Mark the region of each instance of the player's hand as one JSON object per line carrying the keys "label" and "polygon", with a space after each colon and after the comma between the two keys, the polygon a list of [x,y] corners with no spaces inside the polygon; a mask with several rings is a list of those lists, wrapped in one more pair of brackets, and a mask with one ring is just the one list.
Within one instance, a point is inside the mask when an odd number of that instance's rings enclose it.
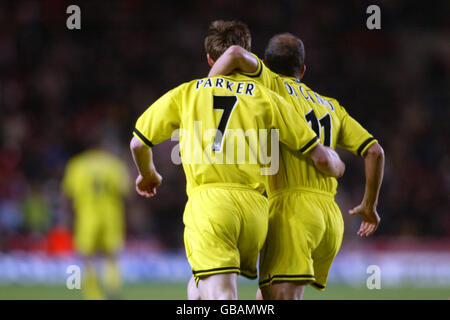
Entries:
{"label": "player's hand", "polygon": [[368,207],[363,204],[361,204],[348,211],[350,215],[358,215],[362,216],[363,220],[361,223],[360,228],[357,234],[362,237],[366,237],[372,235],[376,230],[380,222],[380,218],[375,208]]}
{"label": "player's hand", "polygon": [[156,193],[156,188],[160,185],[162,181],[162,177],[159,173],[155,171],[155,172],[148,176],[145,176],[139,175],[136,180],[136,190],[139,195],[149,198],[154,196]]}

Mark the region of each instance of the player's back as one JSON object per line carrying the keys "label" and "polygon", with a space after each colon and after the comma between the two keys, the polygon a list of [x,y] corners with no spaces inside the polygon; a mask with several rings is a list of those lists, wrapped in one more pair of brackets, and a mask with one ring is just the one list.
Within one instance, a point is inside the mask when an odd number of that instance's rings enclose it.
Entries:
{"label": "player's back", "polygon": [[[256,79],[267,87],[280,95],[288,101],[309,124],[319,137],[322,144],[333,149],[338,145],[358,155],[362,155],[365,151],[375,140],[359,123],[350,116],[337,100],[319,94],[300,81],[293,77],[282,77],[273,72],[258,58],[259,64]],[[272,193],[289,188],[304,188],[313,189],[335,194],[337,187],[337,180],[318,171],[311,160],[292,151],[287,148],[280,147],[280,169],[277,175],[269,176],[268,192]]]}
{"label": "player's back", "polygon": [[[293,78],[283,78],[285,84],[286,92],[291,98],[291,100],[302,98],[308,102],[308,109],[304,116],[306,120],[319,137],[323,145],[334,149],[338,146],[343,148],[357,155],[362,156],[369,146],[376,142],[375,138],[354,119],[349,115],[345,109],[336,99],[324,96],[314,91],[305,84]],[[330,177],[325,175],[314,168],[310,160],[303,158],[298,159],[297,155],[293,154],[286,150],[288,165],[292,165],[297,164],[302,176],[301,182],[304,187],[318,189],[335,194],[337,187],[337,181],[334,177]]]}
{"label": "player's back", "polygon": [[[302,83],[297,82],[294,78],[279,77],[277,84],[276,91],[289,100],[293,105],[297,107],[302,115],[319,137],[323,145],[335,149],[341,123],[340,118],[341,115],[334,105],[331,99],[327,99],[312,91]],[[317,170],[310,159],[302,157],[286,148],[282,148],[280,156],[282,160],[278,176],[270,177],[269,189],[271,193],[286,188],[296,188],[296,187],[320,190],[336,194],[337,180],[333,177],[328,176]],[[303,104],[305,99],[308,104]]]}
{"label": "player's back", "polygon": [[121,213],[123,210],[123,196],[128,192],[129,180],[127,170],[125,166],[120,159],[113,155],[104,151],[98,150],[87,150],[73,157],[68,163],[63,181],[63,189],[66,194],[73,199],[74,207],[77,215],[92,214],[101,215],[103,214],[111,216],[114,212]]}
{"label": "player's back", "polygon": [[[186,172],[189,181],[194,185],[219,182],[244,184],[262,192],[265,188],[260,166],[262,162],[258,149],[262,142],[259,138],[259,130],[270,130],[270,114],[266,111],[270,110],[270,100],[265,94],[263,88],[245,78],[236,75],[229,77],[219,77],[200,79],[189,84],[189,88],[185,93],[182,114],[182,128],[197,135],[188,139],[181,137],[180,142],[181,153],[185,158],[184,166],[188,165]],[[204,137],[200,140],[196,137]]]}
{"label": "player's back", "polygon": [[179,127],[180,153],[187,180],[187,192],[199,185],[215,183],[236,184],[245,185],[262,193],[265,189],[266,179],[260,167],[266,167],[266,174],[270,174],[270,170],[273,165],[270,150],[271,129],[280,129],[279,137],[281,142],[288,142],[292,148],[299,150],[316,136],[307,126],[294,126],[298,121],[293,108],[283,99],[260,84],[241,74],[234,73],[230,75],[199,79],[188,82],[170,91],[151,106],[137,121],[135,135],[147,145],[152,146],[169,138]]}

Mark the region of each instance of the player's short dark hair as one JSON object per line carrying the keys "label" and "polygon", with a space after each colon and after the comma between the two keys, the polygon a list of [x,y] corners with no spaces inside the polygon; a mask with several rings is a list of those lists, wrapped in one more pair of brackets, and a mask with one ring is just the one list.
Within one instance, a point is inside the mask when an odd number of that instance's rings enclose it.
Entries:
{"label": "player's short dark hair", "polygon": [[289,33],[282,33],[274,36],[270,39],[265,51],[265,62],[273,72],[287,76],[291,76],[298,77],[303,69],[305,56],[305,51],[303,43],[299,38]]}
{"label": "player's short dark hair", "polygon": [[238,45],[251,52],[251,35],[248,27],[245,23],[238,21],[230,21],[216,20],[211,23],[208,30],[208,33],[205,39],[205,48],[210,57],[215,61],[226,51],[226,49],[232,45]]}

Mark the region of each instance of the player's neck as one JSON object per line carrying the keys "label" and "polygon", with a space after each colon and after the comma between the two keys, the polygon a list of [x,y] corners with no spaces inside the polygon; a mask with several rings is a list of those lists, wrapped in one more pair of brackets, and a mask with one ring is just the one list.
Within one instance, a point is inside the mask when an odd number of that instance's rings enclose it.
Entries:
{"label": "player's neck", "polygon": [[281,74],[277,74],[281,77],[284,78],[289,78],[294,80],[298,82],[301,82],[301,79],[299,77],[295,76]]}

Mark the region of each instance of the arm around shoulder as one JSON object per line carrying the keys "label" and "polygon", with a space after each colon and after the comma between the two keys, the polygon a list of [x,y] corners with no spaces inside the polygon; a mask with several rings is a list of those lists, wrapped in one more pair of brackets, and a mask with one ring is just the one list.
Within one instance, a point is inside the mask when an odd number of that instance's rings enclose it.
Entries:
{"label": "arm around shoulder", "polygon": [[236,70],[246,73],[252,73],[257,71],[259,64],[258,60],[249,52],[243,48],[237,45],[232,45],[219,57],[212,67],[208,75],[210,77],[220,75],[225,75],[230,73]]}

